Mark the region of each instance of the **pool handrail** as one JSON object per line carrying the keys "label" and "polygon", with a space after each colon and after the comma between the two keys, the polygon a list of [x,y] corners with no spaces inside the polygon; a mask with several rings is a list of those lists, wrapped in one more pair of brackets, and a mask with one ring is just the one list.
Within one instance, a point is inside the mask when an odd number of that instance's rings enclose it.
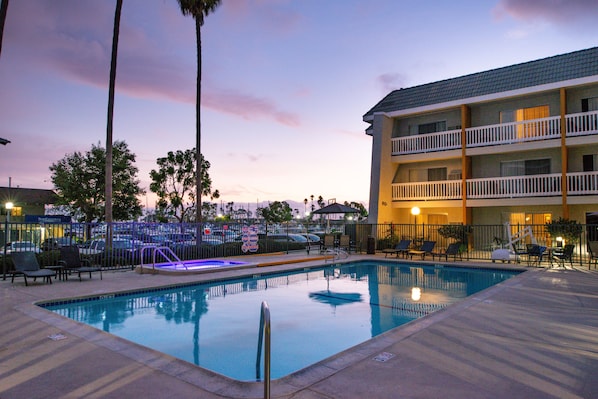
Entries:
{"label": "pool handrail", "polygon": [[263,340],[265,345],[264,356],[264,399],[270,399],[270,371],[271,347],[270,343],[271,339],[271,326],[269,306],[266,301],[263,301],[261,307],[259,333],[257,354],[256,367],[256,380],[260,381],[260,366],[262,347]]}
{"label": "pool handrail", "polygon": [[[187,267],[183,261],[173,252],[171,248],[164,246],[159,247],[154,245],[143,246],[142,248],[140,260],[141,264],[141,274],[143,271],[143,266],[145,265],[144,260],[144,254],[147,249],[152,250],[152,269],[155,269],[156,259],[156,253],[160,253],[166,260],[172,264],[175,264],[175,270],[177,264],[182,264],[187,271]],[[169,257],[169,255],[173,257],[176,261],[176,263]],[[167,255],[164,251],[168,252]]]}

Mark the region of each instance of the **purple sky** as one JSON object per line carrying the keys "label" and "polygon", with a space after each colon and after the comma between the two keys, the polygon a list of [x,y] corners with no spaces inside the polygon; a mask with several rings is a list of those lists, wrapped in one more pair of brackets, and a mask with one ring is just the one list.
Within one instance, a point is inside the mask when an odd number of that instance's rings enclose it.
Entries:
{"label": "purple sky", "polygon": [[[598,2],[594,0],[403,1],[397,0],[225,0],[215,13],[207,17],[203,30],[202,152],[211,164],[210,175],[224,202],[246,203],[281,200],[301,201],[312,194],[331,200],[368,202],[372,138],[365,136],[362,116],[389,91],[596,46],[598,42]],[[12,142],[0,148],[0,184],[32,188],[51,188],[49,166],[69,153],[89,150],[93,144],[105,145],[108,82],[115,0],[13,0],[9,5],[0,64],[0,136]],[[195,144],[195,36],[193,19],[181,15],[176,0],[124,0],[120,34],[115,111],[114,140],[125,140],[136,156],[142,188],[149,187],[149,171],[157,166],[155,161],[169,151],[191,149]]]}

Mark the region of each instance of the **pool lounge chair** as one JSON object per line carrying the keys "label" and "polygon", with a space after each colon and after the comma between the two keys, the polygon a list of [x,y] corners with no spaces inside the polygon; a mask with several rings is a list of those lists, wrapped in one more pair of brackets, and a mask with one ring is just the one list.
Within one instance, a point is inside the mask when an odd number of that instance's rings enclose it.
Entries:
{"label": "pool lounge chair", "polygon": [[389,254],[391,255],[396,254],[397,258],[400,254],[406,255],[408,253],[410,245],[411,245],[411,240],[406,239],[402,239],[394,248],[390,248],[384,249],[382,250],[386,258]]}
{"label": "pool lounge chair", "polygon": [[72,273],[77,273],[80,281],[82,280],[81,273],[89,273],[90,280],[93,272],[99,272],[101,281],[103,279],[101,267],[91,266],[90,262],[85,259],[81,259],[80,255],[79,248],[75,246],[65,246],[60,248],[60,257],[59,264],[63,266],[63,273],[67,281],[68,279],[68,275]]}
{"label": "pool lounge chair", "polygon": [[413,255],[417,255],[421,256],[422,260],[424,260],[426,255],[428,254],[432,254],[433,251],[436,244],[436,241],[424,241],[420,247],[420,248],[413,250],[409,250],[408,253],[409,254],[411,259],[413,259]]}
{"label": "pool lounge chair", "polygon": [[28,283],[27,278],[32,277],[35,282],[38,277],[42,278],[48,283],[52,284],[51,278],[57,275],[54,270],[40,268],[37,258],[34,252],[25,251],[27,252],[15,252],[10,255],[13,262],[15,270],[13,272],[11,282],[14,283],[15,276],[23,276],[27,287]]}
{"label": "pool lounge chair", "polygon": [[442,258],[443,256],[447,262],[449,256],[453,256],[453,260],[456,261],[456,257],[459,256],[462,261],[462,257],[460,252],[460,248],[462,244],[461,242],[458,242],[454,243],[450,243],[446,250],[442,252],[432,252],[433,261],[436,257]]}

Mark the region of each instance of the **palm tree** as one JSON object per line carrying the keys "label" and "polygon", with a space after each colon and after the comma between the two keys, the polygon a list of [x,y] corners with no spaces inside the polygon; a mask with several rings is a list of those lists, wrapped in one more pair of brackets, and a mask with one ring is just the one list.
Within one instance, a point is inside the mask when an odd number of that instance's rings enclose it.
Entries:
{"label": "palm tree", "polygon": [[[201,200],[203,192],[202,187],[202,177],[201,164],[202,160],[201,151],[201,107],[201,67],[202,63],[201,50],[201,26],[203,26],[204,18],[216,9],[220,4],[222,0],[177,0],[184,16],[190,15],[195,19],[196,37],[197,60],[196,97],[196,149],[197,153],[196,160],[196,210],[196,221],[198,224],[198,229],[201,229],[202,215],[202,202]],[[201,234],[198,234],[198,240],[200,240]]]}
{"label": "palm tree", "polygon": [[123,0],[117,0],[115,12],[111,61],[109,84],[109,93],[107,119],[106,146],[105,184],[105,221],[107,225],[107,242],[111,243],[112,213],[112,178],[113,172],[112,168],[113,158],[113,122],[114,100],[116,73],[118,44],[121,12]]}
{"label": "palm tree", "polygon": [[10,0],[2,0],[1,4],[0,5],[0,53],[1,55],[2,44],[3,34],[5,22],[9,1]]}

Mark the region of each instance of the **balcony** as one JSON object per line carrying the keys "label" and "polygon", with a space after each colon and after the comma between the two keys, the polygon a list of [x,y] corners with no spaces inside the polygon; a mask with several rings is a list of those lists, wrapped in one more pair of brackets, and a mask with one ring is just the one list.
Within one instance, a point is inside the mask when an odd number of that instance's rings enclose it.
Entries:
{"label": "balcony", "polygon": [[[526,197],[553,197],[562,195],[561,174],[555,174],[533,175],[476,179],[466,179],[467,199],[506,199]],[[392,201],[416,201],[425,200],[429,201],[452,200],[462,200],[461,180],[456,180],[410,183],[400,183],[392,185]],[[567,173],[567,196],[598,195],[598,172]]]}
{"label": "balcony", "polygon": [[[466,142],[467,148],[483,147],[530,142],[560,138],[560,116],[508,123],[466,128]],[[392,155],[403,155],[447,151],[461,148],[461,129],[448,131],[394,138],[392,140]],[[565,116],[566,130],[566,137],[573,137],[598,134],[598,111],[570,114]]]}

